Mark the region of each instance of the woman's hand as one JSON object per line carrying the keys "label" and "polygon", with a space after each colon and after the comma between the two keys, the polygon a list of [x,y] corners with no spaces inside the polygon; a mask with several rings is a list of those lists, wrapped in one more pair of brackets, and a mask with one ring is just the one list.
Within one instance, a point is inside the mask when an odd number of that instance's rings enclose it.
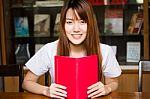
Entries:
{"label": "woman's hand", "polygon": [[105,86],[102,82],[98,82],[88,87],[88,89],[87,93],[89,98],[93,98],[105,95],[109,94],[111,92],[111,88],[106,85]]}
{"label": "woman's hand", "polygon": [[54,84],[49,85],[51,86],[49,87],[45,90],[44,95],[48,96],[52,98],[66,99],[64,98],[67,97],[67,92],[65,91],[66,87],[58,84],[52,83]]}

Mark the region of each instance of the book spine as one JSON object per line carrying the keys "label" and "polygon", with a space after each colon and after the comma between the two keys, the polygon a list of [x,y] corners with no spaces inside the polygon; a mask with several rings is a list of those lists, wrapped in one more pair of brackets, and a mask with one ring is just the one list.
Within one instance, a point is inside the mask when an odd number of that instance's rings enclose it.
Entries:
{"label": "book spine", "polygon": [[76,98],[74,99],[80,99],[79,94],[79,88],[78,83],[79,85],[78,81],[79,83],[78,79],[79,81],[79,74],[78,76],[79,72],[79,63],[77,62],[79,62],[77,58],[75,62],[77,63],[75,63],[76,65],[76,75],[75,79],[76,83],[76,91],[75,95],[76,93]]}

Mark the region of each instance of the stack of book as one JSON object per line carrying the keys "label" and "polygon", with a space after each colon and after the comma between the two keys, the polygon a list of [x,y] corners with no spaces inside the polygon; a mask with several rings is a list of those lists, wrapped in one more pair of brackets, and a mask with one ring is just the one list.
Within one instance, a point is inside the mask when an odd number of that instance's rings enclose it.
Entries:
{"label": "stack of book", "polygon": [[34,7],[52,7],[63,6],[64,2],[65,1],[59,0],[50,0],[48,1],[36,1],[34,6],[33,4]]}

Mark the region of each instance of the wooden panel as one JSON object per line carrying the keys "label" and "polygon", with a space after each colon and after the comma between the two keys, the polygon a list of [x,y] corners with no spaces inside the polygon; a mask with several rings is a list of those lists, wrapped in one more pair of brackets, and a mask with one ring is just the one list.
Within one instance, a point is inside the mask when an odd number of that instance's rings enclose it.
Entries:
{"label": "wooden panel", "polygon": [[149,46],[149,13],[148,0],[144,0],[144,58],[145,60],[149,60],[150,59]]}
{"label": "wooden panel", "polygon": [[[131,74],[122,74],[120,78],[119,79],[119,87],[117,91],[124,92],[137,92],[138,90],[138,74],[137,73],[133,73]],[[150,79],[150,74],[144,74],[143,77],[143,91],[145,92],[150,91],[149,88],[150,90],[150,85],[149,82],[150,84],[150,80],[149,77]]]}
{"label": "wooden panel", "polygon": [[137,91],[138,87],[138,75],[136,74],[122,74],[120,78],[119,79],[119,86],[118,91],[123,92],[132,92]]}
{"label": "wooden panel", "polygon": [[17,77],[5,77],[4,82],[5,86],[4,91],[7,92],[19,92],[19,78]]}
{"label": "wooden panel", "polygon": [[[17,77],[5,77],[4,83],[5,85],[5,92],[19,92],[19,78]],[[43,77],[42,75],[38,81],[38,83],[42,84],[43,86],[45,83],[45,79],[44,74]],[[27,71],[26,69],[24,72],[24,76],[27,72]]]}
{"label": "wooden panel", "polygon": [[6,46],[5,37],[4,24],[3,10],[3,2],[4,1],[0,0],[0,38],[1,42],[0,40],[0,45],[2,57],[2,64],[6,64]]}

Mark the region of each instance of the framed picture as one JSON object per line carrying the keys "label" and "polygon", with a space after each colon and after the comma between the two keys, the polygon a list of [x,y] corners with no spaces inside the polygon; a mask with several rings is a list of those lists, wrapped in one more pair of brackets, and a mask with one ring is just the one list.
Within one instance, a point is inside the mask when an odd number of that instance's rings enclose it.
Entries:
{"label": "framed picture", "polygon": [[140,52],[141,50],[141,43],[139,42],[127,42],[127,53],[126,57],[128,58],[126,58],[127,60],[125,61],[130,62],[139,62],[141,54]]}

